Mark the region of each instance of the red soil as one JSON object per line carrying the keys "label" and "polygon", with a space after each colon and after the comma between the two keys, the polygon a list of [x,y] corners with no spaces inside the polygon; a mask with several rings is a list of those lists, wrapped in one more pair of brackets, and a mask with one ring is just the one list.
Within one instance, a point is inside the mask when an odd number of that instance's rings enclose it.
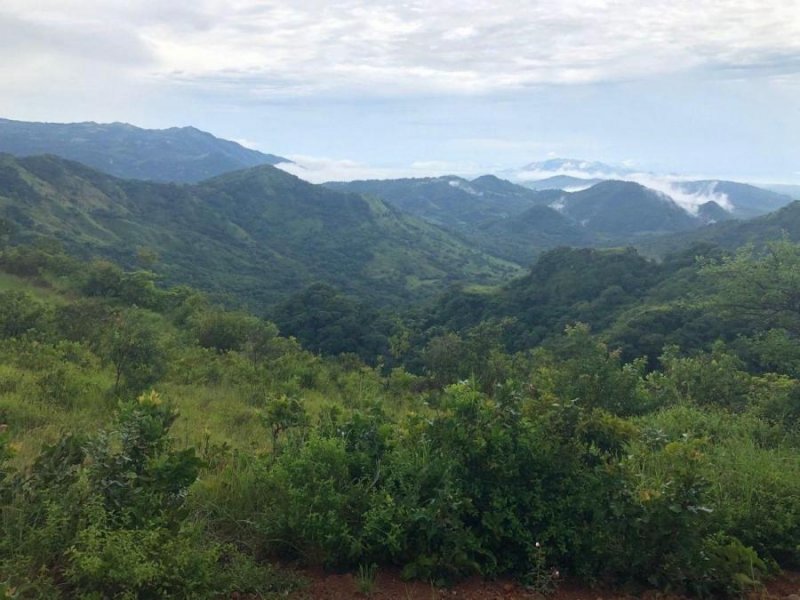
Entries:
{"label": "red soil", "polygon": [[[438,588],[419,581],[404,581],[397,572],[384,570],[378,572],[372,591],[367,593],[359,592],[357,578],[352,574],[335,574],[318,571],[307,571],[302,574],[309,580],[309,585],[291,596],[292,600],[446,600],[556,600],[678,600],[679,597],[651,591],[636,595],[627,594],[619,591],[595,590],[563,583],[555,592],[544,597],[513,582],[503,581],[488,582],[477,579],[470,579],[450,588]],[[800,600],[800,574],[789,573],[770,583],[765,590],[752,595],[752,599],[775,600]]]}

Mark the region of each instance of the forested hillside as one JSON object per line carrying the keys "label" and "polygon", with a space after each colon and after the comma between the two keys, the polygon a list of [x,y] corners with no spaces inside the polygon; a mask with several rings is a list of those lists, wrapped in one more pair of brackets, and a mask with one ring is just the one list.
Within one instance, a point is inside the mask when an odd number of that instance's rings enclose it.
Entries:
{"label": "forested hillside", "polygon": [[647,238],[636,243],[643,252],[652,256],[662,256],[675,248],[686,247],[691,244],[705,242],[716,244],[728,249],[732,249],[748,244],[763,246],[765,242],[786,238],[793,241],[800,241],[800,202],[794,202],[772,213],[752,219],[743,221],[737,220],[714,224],[700,230],[660,237]]}
{"label": "forested hillside", "polygon": [[[674,190],[698,203],[691,211],[664,193],[631,181],[552,178],[531,189],[491,176],[480,177],[470,181],[459,177],[448,177],[342,182],[324,184],[332,189],[355,192],[375,196],[398,208],[456,233],[488,253],[528,266],[543,252],[561,246],[584,247],[608,247],[629,245],[658,246],[661,237],[680,232],[694,232],[686,239],[705,239],[705,225],[740,218],[749,218],[775,210],[791,202],[788,196],[747,185],[724,181],[690,181],[674,183]],[[678,239],[661,244],[668,250],[688,245]]]}
{"label": "forested hillside", "polygon": [[[450,232],[374,197],[314,186],[268,165],[227,173],[190,186],[119,179],[53,156],[0,157],[0,593],[16,598],[273,598],[304,594],[303,569],[350,570],[366,595],[383,569],[442,587],[472,576],[514,579],[537,593],[549,594],[561,584],[655,589],[699,597],[737,597],[759,590],[783,569],[800,569],[800,320],[797,306],[800,247],[793,242],[797,203],[752,221],[729,221],[696,230],[696,219],[667,198],[634,183],[607,181],[581,192],[528,191],[493,177],[396,183],[422,187],[415,210],[425,217],[461,213]],[[648,250],[562,246],[611,245],[631,237]],[[528,270],[495,255],[531,261]],[[674,235],[646,236],[645,232],[692,229]]]}
{"label": "forested hillside", "polygon": [[21,156],[51,154],[82,163],[105,173],[119,177],[156,181],[195,182],[230,171],[266,164],[272,165],[291,161],[281,157],[252,150],[229,140],[221,139],[193,127],[172,128],[161,130],[142,129],[125,123],[43,123],[16,121],[0,118],[0,152]]}
{"label": "forested hillside", "polygon": [[[513,577],[546,594],[565,579],[724,598],[755,590],[782,568],[800,568],[800,360],[796,300],[800,247],[782,241],[763,253],[725,254],[706,245],[655,264],[630,251],[560,250],[546,254],[526,277],[484,297],[453,292],[429,315],[396,313],[383,363],[372,368],[334,345],[309,352],[265,320],[221,308],[188,287],[161,288],[148,271],[125,271],[107,262],[79,263],[50,245],[6,247],[0,260],[0,590],[19,598],[280,596],[303,584],[300,577],[273,564],[352,569],[367,592],[379,570],[399,567],[405,577],[446,584],[472,575]],[[281,320],[297,325],[295,306],[357,320],[335,292],[321,287],[280,309]],[[645,337],[661,331],[656,358],[638,358]],[[678,310],[681,335],[651,315]],[[327,339],[347,338],[351,330],[328,324]],[[716,325],[702,329],[686,317]],[[314,345],[314,329],[302,333]]]}
{"label": "forested hillside", "polygon": [[75,255],[85,258],[104,256],[127,266],[145,264],[171,284],[185,283],[228,298],[229,302],[261,310],[319,281],[372,303],[413,302],[432,297],[454,281],[494,285],[520,272],[517,265],[490,257],[442,230],[396,210],[377,199],[335,192],[307,183],[272,166],[263,166],[222,176],[191,186],[116,179],[72,162],[49,156],[18,159],[0,154],[0,214],[12,240],[30,241],[39,237],[55,238]]}

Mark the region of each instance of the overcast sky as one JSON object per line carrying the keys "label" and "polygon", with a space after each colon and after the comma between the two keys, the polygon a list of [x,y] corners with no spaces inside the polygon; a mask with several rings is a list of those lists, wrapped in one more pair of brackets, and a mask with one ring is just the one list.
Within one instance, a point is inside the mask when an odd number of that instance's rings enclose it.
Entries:
{"label": "overcast sky", "polygon": [[470,174],[511,168],[555,155],[633,164],[642,169],[746,180],[800,182],[800,0],[531,0],[321,1],[191,0],[1,0],[0,11],[0,117],[41,121],[124,121],[149,128],[189,124],[262,150],[300,159],[314,179],[450,172]]}

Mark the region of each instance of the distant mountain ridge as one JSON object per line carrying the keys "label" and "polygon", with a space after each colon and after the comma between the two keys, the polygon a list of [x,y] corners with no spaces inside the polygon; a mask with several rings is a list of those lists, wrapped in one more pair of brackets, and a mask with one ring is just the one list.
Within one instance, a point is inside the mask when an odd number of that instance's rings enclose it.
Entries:
{"label": "distant mountain ridge", "polygon": [[633,182],[609,180],[595,185],[588,189],[563,196],[558,210],[602,238],[606,238],[612,241],[627,241],[633,237],[648,233],[665,233],[692,229],[704,224],[696,218],[690,215],[673,201],[670,197]]}
{"label": "distant mountain ridge", "polygon": [[[528,164],[516,170],[506,171],[506,177],[532,190],[558,189],[568,192],[579,192],[604,181],[621,180],[639,183],[668,195],[693,216],[700,216],[706,221],[726,220],[732,218],[750,218],[771,212],[793,201],[787,192],[800,193],[791,186],[760,187],[726,180],[702,180],[682,179],[674,175],[665,176],[636,170],[626,166],[610,165],[602,162],[560,158],[554,158]],[[720,210],[702,206],[713,201]]]}
{"label": "distant mountain ridge", "polygon": [[606,180],[572,193],[556,189],[534,190],[489,175],[470,180],[449,176],[430,178],[341,182],[324,184],[333,189],[371,195],[382,199],[398,208],[457,233],[489,253],[522,264],[529,264],[542,251],[560,246],[595,246],[626,245],[641,236],[679,232],[699,228],[709,222],[722,220],[723,208],[709,206],[697,215],[690,214],[665,194],[628,181]]}
{"label": "distant mountain ridge", "polygon": [[688,193],[701,194],[711,197],[719,195],[729,201],[731,205],[729,212],[734,218],[750,218],[770,213],[790,203],[792,199],[788,196],[747,184],[721,180],[682,181],[675,184],[679,189]]}
{"label": "distant mountain ridge", "polygon": [[20,157],[45,154],[51,154],[79,162],[108,174],[121,178],[165,182],[194,183],[223,173],[264,164],[273,165],[290,161],[282,157],[253,150],[232,141],[221,139],[193,127],[176,127],[160,130],[139,128],[125,123],[102,124],[93,122],[73,123],[40,123],[0,119],[0,151]]}
{"label": "distant mountain ridge", "polygon": [[646,237],[636,242],[636,246],[646,255],[660,257],[672,252],[679,251],[698,243],[711,243],[732,250],[746,244],[762,245],[766,242],[786,238],[794,242],[800,242],[800,201],[795,201],[774,212],[748,220],[732,220],[716,223],[700,229],[656,237]]}
{"label": "distant mountain ridge", "polygon": [[42,236],[57,239],[72,253],[83,258],[108,257],[126,266],[134,266],[139,249],[147,248],[160,258],[153,268],[169,283],[185,283],[206,291],[228,296],[235,303],[262,310],[319,281],[357,297],[378,304],[397,301],[413,303],[436,295],[453,283],[494,285],[521,272],[516,265],[490,257],[443,230],[397,210],[378,199],[337,192],[304,181],[275,167],[264,165],[226,174],[191,186],[118,179],[77,163],[50,155],[21,158],[0,154],[0,216],[12,227],[12,241],[30,241]]}
{"label": "distant mountain ridge", "polygon": [[404,211],[451,230],[465,231],[486,221],[517,214],[532,206],[543,202],[539,193],[491,175],[487,175],[471,180],[456,176],[378,180],[365,180],[345,182],[330,182],[323,185],[332,189],[376,196]]}
{"label": "distant mountain ridge", "polygon": [[564,175],[583,178],[599,178],[604,179],[617,178],[621,175],[633,173],[636,171],[627,166],[611,165],[602,162],[568,158],[553,158],[540,161],[532,162],[519,169],[520,174],[546,173],[550,175]]}

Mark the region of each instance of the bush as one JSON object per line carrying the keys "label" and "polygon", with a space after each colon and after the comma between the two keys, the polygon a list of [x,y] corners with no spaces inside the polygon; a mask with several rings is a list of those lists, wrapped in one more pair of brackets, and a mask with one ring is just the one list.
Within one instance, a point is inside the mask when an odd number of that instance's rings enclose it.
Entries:
{"label": "bush", "polygon": [[[188,521],[185,506],[187,490],[197,477],[201,465],[193,450],[174,450],[167,434],[177,414],[154,391],[123,407],[114,429],[89,438],[65,436],[56,444],[45,448],[30,470],[7,481],[0,479],[3,500],[0,539],[0,581],[34,596],[101,598],[212,598],[235,589],[245,592],[262,590],[271,586],[258,584],[253,574],[259,569],[235,550],[209,539],[202,526]],[[235,572],[225,575],[225,563],[236,564]],[[0,451],[6,453],[5,441],[0,438]],[[270,571],[263,572],[265,582],[270,581]]]}

